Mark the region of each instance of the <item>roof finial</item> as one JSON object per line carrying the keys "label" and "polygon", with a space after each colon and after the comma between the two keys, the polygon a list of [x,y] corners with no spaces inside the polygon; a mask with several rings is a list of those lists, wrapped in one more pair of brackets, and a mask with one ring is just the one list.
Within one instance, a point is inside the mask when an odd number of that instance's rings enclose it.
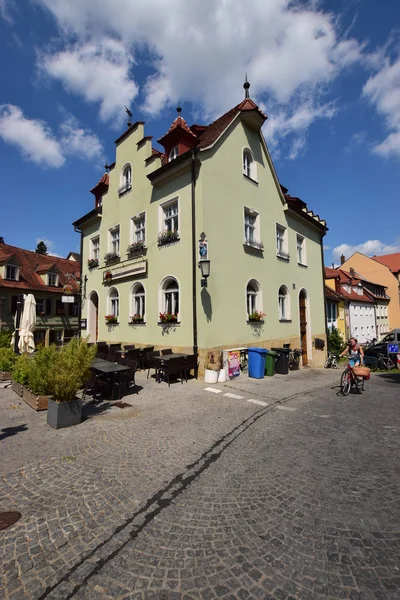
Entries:
{"label": "roof finial", "polygon": [[245,90],[245,98],[249,98],[249,93],[250,83],[249,83],[247,78],[247,74],[246,72],[245,78],[245,82],[243,86],[243,87]]}
{"label": "roof finial", "polygon": [[108,161],[106,161],[106,165],[104,167],[106,171],[106,173],[109,173],[110,169],[110,167],[108,163]]}
{"label": "roof finial", "polygon": [[176,109],[176,110],[178,114],[179,117],[181,112],[182,112],[182,109],[179,103],[178,106]]}

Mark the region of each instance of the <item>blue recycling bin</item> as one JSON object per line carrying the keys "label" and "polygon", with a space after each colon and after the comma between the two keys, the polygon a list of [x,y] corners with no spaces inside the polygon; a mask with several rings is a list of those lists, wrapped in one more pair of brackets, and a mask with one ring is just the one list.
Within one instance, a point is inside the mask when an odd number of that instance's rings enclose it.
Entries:
{"label": "blue recycling bin", "polygon": [[256,378],[264,378],[265,370],[265,365],[267,350],[263,348],[253,347],[248,348],[248,367],[249,377]]}

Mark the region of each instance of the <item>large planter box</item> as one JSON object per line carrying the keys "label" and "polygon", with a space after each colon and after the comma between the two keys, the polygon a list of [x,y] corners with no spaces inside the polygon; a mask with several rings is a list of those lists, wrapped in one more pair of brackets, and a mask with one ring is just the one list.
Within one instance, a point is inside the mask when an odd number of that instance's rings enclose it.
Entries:
{"label": "large planter box", "polygon": [[23,385],[13,380],[12,381],[12,385],[11,383],[12,390],[16,393],[21,397],[23,396],[23,389],[24,389]]}
{"label": "large planter box", "polygon": [[12,374],[11,376],[11,372],[7,371],[0,371],[0,381],[7,381],[11,380]]}
{"label": "large planter box", "polygon": [[38,411],[43,410],[47,410],[49,397],[47,396],[43,396],[37,395],[30,391],[28,388],[24,387],[22,396],[23,400],[35,410]]}
{"label": "large planter box", "polygon": [[47,422],[50,426],[56,429],[72,426],[81,423],[82,415],[82,399],[77,398],[68,402],[57,402],[53,399],[49,399],[48,403]]}

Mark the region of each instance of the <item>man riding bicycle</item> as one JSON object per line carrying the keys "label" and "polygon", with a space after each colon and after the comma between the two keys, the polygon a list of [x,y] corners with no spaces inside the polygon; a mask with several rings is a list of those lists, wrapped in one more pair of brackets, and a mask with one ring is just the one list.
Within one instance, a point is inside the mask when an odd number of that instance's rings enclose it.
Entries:
{"label": "man riding bicycle", "polygon": [[350,355],[349,356],[349,362],[351,367],[358,366],[362,364],[364,357],[364,353],[362,347],[358,343],[357,338],[351,337],[346,348],[340,355],[340,358],[346,354]]}

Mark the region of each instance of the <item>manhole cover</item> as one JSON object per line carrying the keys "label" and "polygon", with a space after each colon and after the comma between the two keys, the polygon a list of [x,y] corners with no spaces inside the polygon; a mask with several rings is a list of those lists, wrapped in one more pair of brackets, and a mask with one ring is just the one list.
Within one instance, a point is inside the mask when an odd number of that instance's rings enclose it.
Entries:
{"label": "manhole cover", "polygon": [[9,512],[1,512],[0,515],[0,530],[4,530],[8,528],[17,522],[21,517],[22,516],[20,512],[15,511],[11,511]]}
{"label": "manhole cover", "polygon": [[131,407],[131,405],[122,401],[118,402],[115,402],[114,405],[115,406],[122,409],[124,408]]}

